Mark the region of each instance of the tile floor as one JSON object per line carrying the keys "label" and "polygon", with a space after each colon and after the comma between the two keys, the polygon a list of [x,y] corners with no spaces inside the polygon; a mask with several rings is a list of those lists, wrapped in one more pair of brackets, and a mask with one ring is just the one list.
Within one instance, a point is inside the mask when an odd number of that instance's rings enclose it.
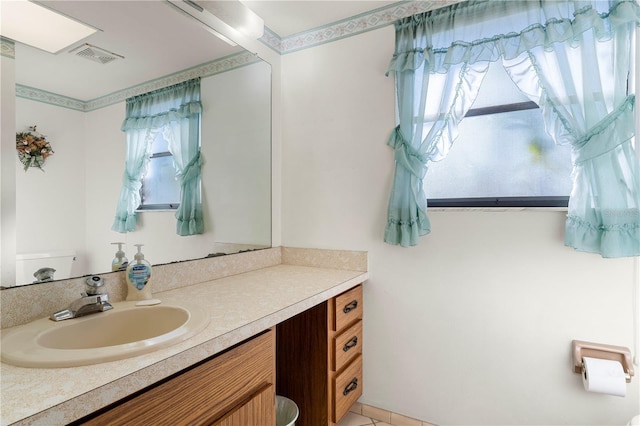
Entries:
{"label": "tile floor", "polygon": [[375,420],[353,412],[349,412],[341,421],[337,426],[363,426],[367,425],[384,426],[390,426],[390,424],[382,421]]}
{"label": "tile floor", "polygon": [[337,426],[435,426],[435,425],[378,408],[357,402],[351,408],[349,414],[348,412]]}
{"label": "tile floor", "polygon": [[355,402],[341,420],[336,426],[437,426],[436,424],[423,421],[369,405],[358,402]]}

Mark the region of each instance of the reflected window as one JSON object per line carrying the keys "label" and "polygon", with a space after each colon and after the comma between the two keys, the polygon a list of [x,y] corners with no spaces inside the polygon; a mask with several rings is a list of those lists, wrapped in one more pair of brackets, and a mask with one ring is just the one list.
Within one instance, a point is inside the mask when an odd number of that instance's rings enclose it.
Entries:
{"label": "reflected window", "polygon": [[169,144],[162,131],[157,131],[153,140],[151,148],[151,153],[146,172],[142,180],[141,195],[141,204],[138,210],[174,210],[178,208],[180,204],[180,186],[176,176],[176,171],[173,156],[169,150]]}

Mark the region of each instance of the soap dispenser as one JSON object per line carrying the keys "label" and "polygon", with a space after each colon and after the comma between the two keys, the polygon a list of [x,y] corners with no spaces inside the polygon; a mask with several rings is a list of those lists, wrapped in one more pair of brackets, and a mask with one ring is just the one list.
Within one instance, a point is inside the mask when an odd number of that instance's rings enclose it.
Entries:
{"label": "soap dispenser", "polygon": [[126,301],[151,300],[152,296],[149,280],[151,275],[151,266],[149,262],[144,259],[144,255],[141,251],[142,244],[135,244],[138,251],[134,257],[135,261],[130,262],[126,269],[127,293]]}
{"label": "soap dispenser", "polygon": [[125,243],[119,242],[115,242],[111,245],[118,245],[118,250],[115,254],[115,256],[112,262],[112,272],[119,271],[124,271],[128,265],[128,260],[125,255],[124,251],[122,251],[122,245]]}

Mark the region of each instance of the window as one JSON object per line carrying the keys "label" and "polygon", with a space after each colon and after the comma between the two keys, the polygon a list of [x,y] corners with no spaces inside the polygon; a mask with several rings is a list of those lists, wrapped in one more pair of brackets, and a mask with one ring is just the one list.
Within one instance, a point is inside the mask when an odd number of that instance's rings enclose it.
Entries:
{"label": "window", "polygon": [[[493,99],[506,93],[508,80],[488,88],[483,81],[492,62],[502,65],[518,88],[542,108],[544,124],[557,144],[571,146],[552,149],[571,158],[571,188],[565,224],[565,245],[580,251],[597,253],[604,257],[638,256],[640,252],[640,217],[637,213],[640,202],[637,180],[640,172],[633,142],[636,133],[634,103],[630,76],[634,75],[634,45],[640,5],[634,0],[607,2],[541,2],[497,0],[488,2],[465,2],[401,19],[396,22],[396,47],[387,71],[395,73],[398,123],[386,143],[394,149],[395,170],[384,240],[404,247],[416,245],[420,236],[430,233],[426,192],[431,190],[431,181],[422,182],[433,162],[443,160],[450,152],[475,148],[472,161],[488,151],[481,147],[479,134],[487,128],[503,130],[487,137],[490,142],[501,142],[501,148],[492,153],[499,158],[497,170],[480,169],[494,178],[483,186],[499,188],[496,183],[524,182],[527,187],[544,187],[544,197],[558,197],[552,193],[561,186],[548,184],[546,176],[563,175],[546,170],[555,163],[536,132],[526,137],[509,133],[521,123],[534,121],[531,117],[514,117],[528,114],[526,110],[494,114],[501,124],[492,124],[488,115],[464,118],[470,109],[486,106],[473,103],[483,86],[492,107],[521,103]],[[543,164],[545,179],[536,179],[532,176],[516,179],[517,173],[534,171],[539,163]],[[481,123],[466,131],[467,142],[458,140],[458,127],[465,121]],[[453,173],[446,173],[446,179],[451,189],[460,185]],[[508,151],[522,139],[524,143],[516,156]],[[512,171],[500,176],[507,164],[515,166]],[[510,197],[501,191],[487,198]],[[466,181],[477,181],[478,177],[474,175]],[[536,194],[522,194],[527,200]],[[541,180],[545,185],[530,185]]]}
{"label": "window", "polygon": [[174,210],[178,208],[180,203],[180,186],[176,177],[176,173],[173,156],[169,150],[169,143],[166,138],[163,131],[158,131],[155,136],[151,148],[151,154],[146,172],[142,179],[141,196],[141,204],[137,210],[165,210],[169,209]]}
{"label": "window", "polygon": [[477,99],[459,126],[459,136],[444,161],[430,162],[424,183],[429,207],[566,207],[571,189],[571,173],[572,165],[570,147],[557,145],[545,131],[542,115],[537,105],[520,92],[499,62],[492,63],[480,89]]}

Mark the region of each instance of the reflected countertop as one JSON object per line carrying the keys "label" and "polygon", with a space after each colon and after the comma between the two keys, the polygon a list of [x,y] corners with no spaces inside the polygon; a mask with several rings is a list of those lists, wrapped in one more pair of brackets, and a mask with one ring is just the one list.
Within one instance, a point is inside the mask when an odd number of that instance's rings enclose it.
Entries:
{"label": "reflected countertop", "polygon": [[[210,323],[206,329],[195,336],[169,347],[128,359],[80,367],[43,369],[16,367],[1,363],[1,424],[63,424],[78,419],[188,367],[349,289],[367,279],[366,259],[353,269],[343,262],[334,268],[326,266],[338,251],[306,251],[292,252],[285,256],[281,264],[154,294],[165,303],[196,305],[210,313]],[[315,252],[325,259],[319,262],[313,260]],[[288,259],[296,264],[285,264]]]}

